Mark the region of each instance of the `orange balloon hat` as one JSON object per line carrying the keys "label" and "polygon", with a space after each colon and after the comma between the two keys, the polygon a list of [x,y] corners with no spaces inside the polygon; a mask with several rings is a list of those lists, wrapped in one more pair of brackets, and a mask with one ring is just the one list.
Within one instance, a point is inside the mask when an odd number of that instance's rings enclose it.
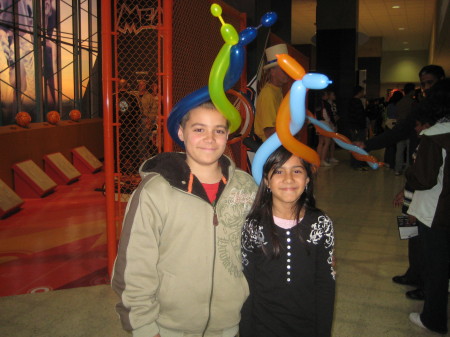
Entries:
{"label": "orange balloon hat", "polygon": [[47,113],[46,118],[47,116],[47,121],[51,124],[56,125],[60,120],[60,116],[58,112],[56,111],[51,111]]}
{"label": "orange balloon hat", "polygon": [[20,126],[25,128],[28,127],[31,122],[31,117],[29,113],[27,112],[18,112],[15,118],[17,124]]}

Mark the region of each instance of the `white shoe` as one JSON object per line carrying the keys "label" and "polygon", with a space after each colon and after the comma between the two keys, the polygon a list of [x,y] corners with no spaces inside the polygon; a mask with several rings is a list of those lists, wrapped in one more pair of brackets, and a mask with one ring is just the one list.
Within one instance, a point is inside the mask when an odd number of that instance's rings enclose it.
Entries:
{"label": "white shoe", "polygon": [[330,160],[329,158],[329,163],[335,164],[339,163],[339,160],[335,159],[336,158],[331,158]]}
{"label": "white shoe", "polygon": [[322,161],[320,165],[322,167],[329,167],[332,165],[330,163],[326,161]]}
{"label": "white shoe", "polygon": [[423,324],[420,318],[420,313],[414,312],[412,313],[410,313],[409,318],[411,322],[420,327],[424,329],[427,329]]}

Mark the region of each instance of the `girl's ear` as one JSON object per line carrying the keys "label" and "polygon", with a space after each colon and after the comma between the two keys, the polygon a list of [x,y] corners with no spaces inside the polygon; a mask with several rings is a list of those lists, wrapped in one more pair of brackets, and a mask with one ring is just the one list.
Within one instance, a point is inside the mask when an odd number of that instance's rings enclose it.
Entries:
{"label": "girl's ear", "polygon": [[310,182],[310,178],[308,176],[306,180],[306,185]]}
{"label": "girl's ear", "polygon": [[263,180],[266,186],[269,187],[269,180],[265,177],[264,176]]}
{"label": "girl's ear", "polygon": [[178,136],[180,140],[184,142],[184,136],[182,127],[181,124],[178,130]]}

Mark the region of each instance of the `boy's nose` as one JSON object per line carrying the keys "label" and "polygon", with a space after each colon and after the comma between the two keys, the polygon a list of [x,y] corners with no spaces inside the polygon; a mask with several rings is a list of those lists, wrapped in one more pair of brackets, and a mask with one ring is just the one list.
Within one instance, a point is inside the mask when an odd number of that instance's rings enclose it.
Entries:
{"label": "boy's nose", "polygon": [[215,137],[214,132],[206,132],[205,135],[205,141],[211,142],[215,140]]}

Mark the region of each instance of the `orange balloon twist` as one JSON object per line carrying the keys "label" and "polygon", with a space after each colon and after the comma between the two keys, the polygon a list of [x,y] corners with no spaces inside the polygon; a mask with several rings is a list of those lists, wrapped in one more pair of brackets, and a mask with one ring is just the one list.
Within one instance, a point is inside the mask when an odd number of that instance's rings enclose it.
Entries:
{"label": "orange balloon twist", "polygon": [[[308,118],[313,125],[318,134],[331,138],[339,145],[339,141],[347,144],[351,146],[356,146],[345,136],[336,132],[332,132],[325,130],[315,123],[312,122],[317,121],[312,113],[308,109],[307,114]],[[383,167],[384,163],[380,162],[373,156],[366,154],[361,154],[357,152],[351,150],[347,148],[353,156],[356,159],[360,161],[364,161],[376,164]]]}
{"label": "orange balloon twist", "polygon": [[291,120],[289,107],[290,97],[290,92],[283,98],[283,99],[277,114],[276,123],[276,131],[279,138],[283,146],[292,153],[299,157],[316,166],[320,166],[320,159],[318,153],[314,150],[301,142],[294,137],[291,133],[290,128],[290,124]]}

